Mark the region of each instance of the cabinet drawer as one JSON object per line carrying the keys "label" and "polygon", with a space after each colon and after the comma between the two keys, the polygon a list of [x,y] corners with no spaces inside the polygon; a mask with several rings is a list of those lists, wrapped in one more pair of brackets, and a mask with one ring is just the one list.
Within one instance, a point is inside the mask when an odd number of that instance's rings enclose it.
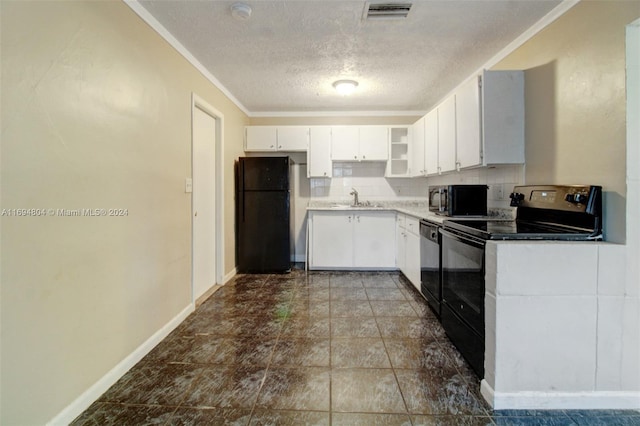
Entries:
{"label": "cabinet drawer", "polygon": [[406,216],[405,223],[405,229],[410,232],[416,235],[419,235],[419,221],[417,218],[410,216]]}

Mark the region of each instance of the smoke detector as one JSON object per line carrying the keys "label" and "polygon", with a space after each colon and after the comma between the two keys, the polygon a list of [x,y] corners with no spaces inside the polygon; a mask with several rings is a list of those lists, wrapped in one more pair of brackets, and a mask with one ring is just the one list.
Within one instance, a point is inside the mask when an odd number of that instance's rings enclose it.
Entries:
{"label": "smoke detector", "polygon": [[241,21],[245,21],[249,19],[251,15],[252,10],[250,6],[244,3],[234,3],[231,7],[231,13],[234,18]]}
{"label": "smoke detector", "polygon": [[363,20],[378,20],[401,19],[406,18],[412,6],[411,2],[374,1],[373,1],[366,1],[363,16]]}

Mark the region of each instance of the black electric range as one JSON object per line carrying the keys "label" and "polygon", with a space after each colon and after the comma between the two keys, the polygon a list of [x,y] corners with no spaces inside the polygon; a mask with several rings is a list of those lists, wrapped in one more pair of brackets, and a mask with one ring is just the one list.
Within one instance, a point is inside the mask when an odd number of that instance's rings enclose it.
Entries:
{"label": "black electric range", "polygon": [[602,240],[602,190],[600,186],[556,185],[542,186],[516,186],[511,196],[511,205],[517,208],[515,220],[446,219],[441,230],[441,278],[442,300],[440,309],[441,321],[446,333],[475,372],[482,378],[484,373],[485,325],[484,311],[485,295],[485,254],[486,242],[490,240],[556,240],[579,241]]}
{"label": "black electric range", "polygon": [[575,241],[602,240],[602,188],[598,186],[572,185],[538,185],[534,186],[516,186],[511,196],[511,206],[517,207],[516,220],[463,220],[449,219],[443,223],[444,228],[463,233],[485,240],[560,240]]}

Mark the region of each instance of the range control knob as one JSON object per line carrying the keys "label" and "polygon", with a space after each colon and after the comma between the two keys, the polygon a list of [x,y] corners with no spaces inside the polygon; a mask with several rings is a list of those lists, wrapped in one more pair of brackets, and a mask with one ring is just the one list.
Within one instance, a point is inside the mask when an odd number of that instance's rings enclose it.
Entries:
{"label": "range control knob", "polygon": [[583,194],[577,193],[573,194],[567,194],[565,198],[566,201],[570,203],[577,204],[582,204],[587,201],[587,196]]}
{"label": "range control knob", "polygon": [[515,192],[510,194],[510,196],[509,196],[511,200],[510,204],[513,208],[519,206],[524,199],[524,194]]}

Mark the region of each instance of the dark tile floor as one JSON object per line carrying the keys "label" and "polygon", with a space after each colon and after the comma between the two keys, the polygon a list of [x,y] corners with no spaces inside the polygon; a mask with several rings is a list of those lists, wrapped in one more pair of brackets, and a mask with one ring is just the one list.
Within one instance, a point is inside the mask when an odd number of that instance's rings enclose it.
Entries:
{"label": "dark tile floor", "polygon": [[296,270],[289,275],[238,275],[209,298],[173,332],[71,424],[78,425],[223,425],[577,425],[640,425],[640,411],[492,411],[479,394],[479,381],[453,346],[420,295],[398,273],[308,273]]}

